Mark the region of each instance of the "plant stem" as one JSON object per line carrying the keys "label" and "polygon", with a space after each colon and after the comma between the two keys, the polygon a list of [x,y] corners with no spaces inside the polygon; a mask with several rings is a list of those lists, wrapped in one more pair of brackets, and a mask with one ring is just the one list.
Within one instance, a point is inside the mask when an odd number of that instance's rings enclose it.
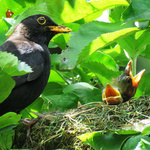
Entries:
{"label": "plant stem", "polygon": [[64,81],[69,85],[69,83],[64,76],[61,75],[61,73],[58,73],[60,72],[56,70],[58,69],[53,68]]}
{"label": "plant stem", "polygon": [[133,71],[132,72],[134,77],[136,74],[136,69],[137,57],[134,57],[133,60],[133,65],[132,69]]}
{"label": "plant stem", "polygon": [[73,70],[71,70],[72,80],[73,85],[75,82],[75,80]]}

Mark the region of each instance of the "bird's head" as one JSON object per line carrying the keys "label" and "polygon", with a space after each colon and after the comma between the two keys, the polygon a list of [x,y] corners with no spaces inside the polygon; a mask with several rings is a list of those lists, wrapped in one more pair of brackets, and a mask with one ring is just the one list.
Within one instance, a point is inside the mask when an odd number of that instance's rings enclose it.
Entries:
{"label": "bird's head", "polygon": [[115,105],[123,102],[123,100],[120,93],[117,88],[112,87],[109,83],[107,83],[106,88],[103,90],[102,95],[102,99],[105,103],[113,105]]}
{"label": "bird's head", "polygon": [[40,43],[48,45],[49,42],[54,35],[58,33],[66,33],[71,31],[71,29],[67,27],[61,26],[56,24],[52,19],[45,15],[37,14],[39,15],[36,15],[30,16],[21,21],[15,29],[14,33],[20,34],[21,35],[28,39],[37,43]]}
{"label": "bird's head", "polygon": [[[116,89],[109,85],[108,87],[108,84],[103,92],[102,97],[103,101],[104,101],[109,104],[118,104],[124,101],[124,102],[129,100],[130,98],[134,96],[137,88],[141,79],[141,78],[143,75],[145,71],[145,69],[144,69],[141,71],[135,76],[133,76],[132,71],[132,65],[131,67],[132,61],[129,61],[129,62],[126,67],[124,71],[120,76],[116,78],[115,83],[115,85]],[[108,97],[107,95],[109,95],[109,99]]]}
{"label": "bird's head", "polygon": [[120,75],[117,79],[117,85],[120,93],[121,93],[123,100],[123,101],[127,101],[128,100],[135,95],[135,93],[141,79],[141,78],[143,75],[145,71],[145,69],[144,69],[137,74],[138,75],[133,76],[132,71],[132,61],[130,60],[127,65],[122,75]]}

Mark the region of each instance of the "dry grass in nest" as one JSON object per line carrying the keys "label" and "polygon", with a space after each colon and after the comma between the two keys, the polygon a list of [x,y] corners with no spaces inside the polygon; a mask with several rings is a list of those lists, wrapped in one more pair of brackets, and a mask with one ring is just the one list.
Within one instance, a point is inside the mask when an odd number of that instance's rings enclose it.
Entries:
{"label": "dry grass in nest", "polygon": [[139,120],[148,118],[150,114],[150,98],[146,96],[143,96],[136,99],[133,99],[125,103],[118,105],[107,105],[101,102],[94,102],[79,106],[77,109],[70,110],[62,113],[60,112],[53,112],[49,114],[38,114],[36,113],[39,117],[38,121],[31,128],[30,132],[30,136],[26,139],[26,128],[21,128],[18,132],[13,148],[26,148],[39,149],[45,150],[61,148],[62,149],[76,150],[87,149],[92,150],[91,146],[82,143],[79,139],[75,137],[84,133],[96,131],[102,131],[104,132],[113,130],[113,131],[118,129],[122,126],[127,124],[131,124],[135,120],[139,119]]}

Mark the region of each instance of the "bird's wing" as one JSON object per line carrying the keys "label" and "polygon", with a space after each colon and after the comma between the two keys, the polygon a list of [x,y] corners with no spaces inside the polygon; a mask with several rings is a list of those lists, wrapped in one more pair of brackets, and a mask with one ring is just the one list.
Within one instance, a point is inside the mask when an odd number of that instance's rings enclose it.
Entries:
{"label": "bird's wing", "polygon": [[29,82],[35,80],[40,76],[44,69],[44,66],[45,62],[43,49],[40,45],[33,43],[29,43],[26,41],[12,41],[14,42],[8,41],[8,42],[4,44],[7,46],[3,47],[2,51],[5,51],[13,53],[16,57],[17,56],[20,61],[24,62],[30,66],[32,68],[33,72],[31,73],[25,74],[27,75],[17,76],[13,77],[13,78],[16,82],[16,86],[18,86],[26,82]]}

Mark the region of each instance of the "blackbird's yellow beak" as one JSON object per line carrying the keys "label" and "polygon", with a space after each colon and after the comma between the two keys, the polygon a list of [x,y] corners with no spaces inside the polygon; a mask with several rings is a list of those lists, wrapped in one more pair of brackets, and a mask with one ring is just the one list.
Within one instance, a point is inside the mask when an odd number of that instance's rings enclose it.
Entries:
{"label": "blackbird's yellow beak", "polygon": [[102,96],[102,100],[106,103],[111,105],[115,105],[123,102],[123,100],[119,91],[111,86],[110,85],[108,82],[107,85],[105,89],[103,91]]}
{"label": "blackbird's yellow beak", "polygon": [[69,28],[64,26],[58,25],[60,26],[49,26],[47,27],[51,30],[49,31],[53,31],[59,33],[67,33],[73,31]]}
{"label": "blackbird's yellow beak", "polygon": [[145,69],[144,69],[137,74],[137,75],[133,77],[132,72],[131,66],[132,62],[132,60],[130,60],[125,69],[126,72],[128,73],[132,80],[132,86],[137,89],[138,86],[142,76],[143,76],[143,75],[145,71]]}

